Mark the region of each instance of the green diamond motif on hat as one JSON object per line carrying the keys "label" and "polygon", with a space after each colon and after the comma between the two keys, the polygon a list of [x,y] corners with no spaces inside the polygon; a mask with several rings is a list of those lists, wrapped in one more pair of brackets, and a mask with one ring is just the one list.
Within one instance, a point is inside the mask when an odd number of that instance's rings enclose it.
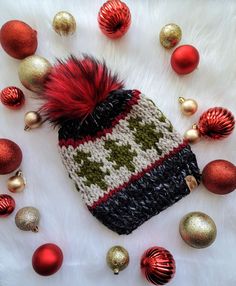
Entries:
{"label": "green diamond motif on hat", "polygon": [[101,167],[105,166],[100,162],[91,161],[90,156],[91,158],[91,154],[81,151],[77,151],[76,155],[74,155],[74,160],[80,165],[80,169],[77,171],[77,175],[82,177],[86,179],[87,180],[83,183],[86,185],[90,187],[92,184],[97,185],[102,189],[106,189],[107,185],[104,177],[110,173],[106,172],[103,172],[101,168]]}
{"label": "green diamond motif on hat", "polygon": [[119,145],[113,140],[107,140],[104,145],[105,149],[109,150],[110,152],[109,157],[107,158],[109,162],[114,162],[113,168],[118,169],[124,166],[130,171],[133,172],[135,171],[135,167],[133,163],[133,158],[138,155],[137,154],[136,151],[132,151],[131,149],[131,145],[130,144],[124,145]]}

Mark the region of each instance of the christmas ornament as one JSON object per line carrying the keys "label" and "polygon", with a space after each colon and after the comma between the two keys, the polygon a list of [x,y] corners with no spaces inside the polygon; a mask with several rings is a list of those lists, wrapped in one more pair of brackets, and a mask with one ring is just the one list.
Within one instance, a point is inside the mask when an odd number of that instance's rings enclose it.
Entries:
{"label": "christmas ornament", "polygon": [[15,207],[15,203],[14,199],[10,196],[5,194],[1,194],[0,197],[0,217],[5,217],[9,215],[14,211]]}
{"label": "christmas ornament", "polygon": [[235,124],[235,122],[234,117],[230,111],[224,108],[220,107],[215,107],[209,109],[201,115],[201,116],[197,125],[195,123],[192,128],[185,133],[185,139],[189,141],[191,143],[197,142],[200,138],[200,136],[205,137],[209,139],[222,139],[229,136],[232,132],[234,128]]}
{"label": "christmas ornament", "polygon": [[0,33],[0,42],[2,46],[6,53],[14,58],[19,59],[24,59],[24,58],[34,54],[37,48],[37,32],[24,22],[16,20],[6,22],[1,28]]}
{"label": "christmas ornament", "polygon": [[205,248],[211,245],[215,240],[217,232],[216,226],[212,218],[205,214],[201,212],[190,212],[182,218],[179,227],[180,234],[183,240],[190,246],[196,248]]}
{"label": "christmas ornament", "polygon": [[16,170],[20,165],[22,161],[22,152],[20,148],[17,144],[10,140],[1,138],[0,141],[0,175],[8,174]]}
{"label": "christmas ornament", "polygon": [[30,111],[26,113],[24,118],[25,124],[24,130],[27,131],[31,129],[34,129],[40,127],[42,124],[42,119],[39,113],[35,111]]}
{"label": "christmas ornament", "polygon": [[0,99],[3,105],[9,108],[10,109],[20,109],[23,105],[25,101],[25,97],[23,93],[19,88],[12,86],[11,86],[3,89],[0,94]]}
{"label": "christmas ornament", "polygon": [[9,178],[7,182],[7,187],[10,192],[14,193],[18,193],[23,191],[25,187],[26,183],[24,176],[23,178],[23,173],[21,171],[17,171],[15,175]]}
{"label": "christmas ornament", "polygon": [[61,268],[63,260],[63,255],[62,251],[57,245],[50,243],[42,245],[38,248],[37,248],[33,255],[32,260],[32,266],[36,273],[43,276],[47,276],[51,275],[55,273]]}
{"label": "christmas ornament", "polygon": [[114,39],[122,37],[128,30],[130,26],[131,22],[131,14],[129,9],[127,5],[123,2],[119,0],[110,0],[106,2],[105,2],[101,8],[98,14],[98,20],[99,26],[103,34],[112,39]]}
{"label": "christmas ornament", "polygon": [[199,63],[199,55],[198,50],[194,47],[190,45],[183,45],[178,47],[174,50],[174,51],[171,56],[171,65],[173,69],[176,73],[181,75],[186,74],[188,74],[194,71],[197,67]]}
{"label": "christmas ornament", "polygon": [[30,90],[36,92],[40,92],[43,88],[43,86],[51,70],[51,65],[48,60],[42,57],[34,55],[26,58],[20,63],[18,71],[19,78],[24,87],[25,87]]}
{"label": "christmas ornament", "polygon": [[164,285],[170,281],[173,277],[175,274],[176,269],[175,262],[175,261],[172,255],[169,251],[162,247],[154,246],[145,251],[141,259],[141,269],[147,280],[155,285]]}
{"label": "christmas ornament", "polygon": [[38,228],[40,217],[40,215],[39,210],[33,207],[23,207],[25,208],[21,208],[17,213],[15,217],[15,222],[17,227],[22,230],[25,231],[39,232],[37,231],[39,230]]}
{"label": "christmas ornament", "polygon": [[179,97],[180,108],[182,113],[187,116],[191,116],[191,115],[195,114],[198,108],[198,106],[197,102],[193,99],[186,99],[182,97]]}
{"label": "christmas ornament", "polygon": [[76,29],[76,22],[74,17],[69,13],[65,11],[60,11],[54,16],[53,23],[53,28],[57,34],[61,35],[62,36],[67,36],[74,33]]}
{"label": "christmas ornament", "polygon": [[161,29],[160,34],[159,36],[161,45],[165,48],[168,49],[172,48],[177,45],[180,41],[182,37],[182,32],[179,26],[175,24],[171,23],[166,25]]}
{"label": "christmas ornament", "polygon": [[[121,81],[109,71],[105,64],[90,57],[79,59],[72,57],[65,62],[60,61],[53,69],[41,95],[45,102],[40,111],[43,117],[59,127],[59,143],[61,156],[70,176],[74,181],[91,213],[110,229],[120,234],[129,234],[148,219],[175,203],[190,192],[185,180],[188,175],[194,176],[198,185],[200,176],[195,156],[188,145],[174,129],[170,122],[164,115],[151,101],[136,90],[125,90]],[[96,188],[96,196],[94,196],[94,188]],[[99,160],[95,154],[100,154]]]}
{"label": "christmas ornament", "polygon": [[202,181],[204,185],[207,189],[213,193],[217,194],[222,195],[228,194],[236,189],[236,166],[230,162],[225,160],[214,160],[206,165],[203,170],[202,173]]}
{"label": "christmas ornament", "polygon": [[107,251],[107,256],[106,258],[108,266],[111,268],[115,275],[116,274],[117,274],[128,266],[129,262],[129,255],[126,249],[120,246],[115,246],[111,248],[110,248],[108,252]]}

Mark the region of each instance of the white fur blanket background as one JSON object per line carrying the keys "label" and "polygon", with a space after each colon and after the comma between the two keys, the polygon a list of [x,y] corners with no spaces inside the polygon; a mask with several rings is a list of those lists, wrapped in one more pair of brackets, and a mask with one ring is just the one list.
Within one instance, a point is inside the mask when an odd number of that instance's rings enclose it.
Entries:
{"label": "white fur blanket background", "polygon": [[[10,57],[0,48],[0,89],[10,85],[16,85],[23,89],[27,97],[26,105],[19,111],[11,111],[0,105],[0,137],[10,139],[19,144],[23,151],[24,157],[21,167],[27,180],[27,187],[23,193],[13,195],[17,205],[14,213],[7,218],[0,218],[0,286],[124,286],[139,286],[150,285],[140,273],[140,257],[147,248],[156,245],[169,249],[175,258],[177,267],[176,274],[169,286],[236,286],[236,192],[225,196],[218,196],[208,192],[201,186],[191,194],[144,224],[128,236],[119,236],[100,224],[87,210],[69,178],[61,162],[57,148],[57,131],[46,124],[41,128],[27,133],[23,129],[24,112],[37,109],[40,103],[33,98],[33,93],[23,88],[18,79],[17,70],[19,61]],[[105,58],[109,67],[118,72],[125,81],[127,88],[135,88],[140,90],[154,101],[172,122],[176,129],[182,133],[198,120],[201,113],[211,107],[222,106],[230,109],[236,116],[236,102],[235,98],[236,86],[236,1],[184,0],[126,0],[132,14],[132,24],[126,36],[117,41],[109,40],[100,32],[97,22],[97,13],[104,0],[0,0],[0,26],[9,20],[16,19],[24,21],[38,31],[38,44],[37,54],[45,57],[52,62],[57,58],[64,58],[71,54],[78,56],[82,53],[91,54],[99,58]],[[182,28],[183,36],[181,44],[191,44],[198,48],[201,57],[199,68],[190,75],[180,76],[174,73],[170,65],[170,52],[160,46],[158,37],[161,27],[170,22],[176,23]],[[184,243],[180,237],[178,230],[180,218],[190,211],[203,211],[213,218],[219,230],[215,243],[208,248],[200,250],[191,248]],[[60,271],[51,277],[41,277],[32,270],[31,259],[34,249],[47,242],[57,243],[64,252],[64,262]],[[228,138],[218,142],[209,142],[203,141],[193,146],[201,169],[210,161],[216,159],[226,159],[236,164],[236,153],[235,146],[236,132]],[[17,210],[25,206],[35,206],[41,211],[40,233],[21,232],[15,225],[14,216]],[[105,257],[108,249],[115,244],[123,245],[130,253],[130,266],[116,277],[106,265]],[[74,36],[65,38],[58,36],[52,29],[52,20],[56,12],[65,10],[73,14],[77,22],[77,31]],[[200,105],[197,114],[190,118],[185,118],[180,114],[177,100],[179,96],[196,99]],[[9,176],[0,176],[0,193],[8,193],[5,182]]]}

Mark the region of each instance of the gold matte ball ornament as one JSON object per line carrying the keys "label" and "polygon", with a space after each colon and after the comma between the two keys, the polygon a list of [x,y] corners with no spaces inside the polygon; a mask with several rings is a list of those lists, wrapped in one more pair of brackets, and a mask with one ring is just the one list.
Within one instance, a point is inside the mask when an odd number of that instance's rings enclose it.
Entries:
{"label": "gold matte ball ornament", "polygon": [[190,116],[196,113],[197,109],[198,109],[198,105],[196,101],[193,99],[186,99],[182,97],[179,97],[178,102],[179,100],[180,105],[180,109],[183,115]]}
{"label": "gold matte ball ornament", "polygon": [[188,141],[188,143],[192,144],[196,143],[200,141],[200,134],[196,125],[193,125],[191,129],[187,130],[184,135],[184,139]]}
{"label": "gold matte ball ornament", "polygon": [[66,36],[70,35],[74,33],[76,29],[76,22],[74,16],[69,13],[65,11],[59,11],[54,17],[52,25],[55,32],[61,36]]}
{"label": "gold matte ball ornament", "polygon": [[129,255],[126,249],[120,246],[115,246],[111,248],[110,248],[107,254],[106,260],[108,265],[116,275],[121,271],[127,267],[129,263]]}
{"label": "gold matte ball ornament", "polygon": [[26,113],[24,119],[25,125],[24,129],[25,131],[29,131],[30,129],[34,129],[40,127],[42,124],[42,119],[39,113],[34,111],[30,111]]}
{"label": "gold matte ball ornament", "polygon": [[161,45],[165,48],[168,49],[175,47],[180,41],[182,37],[182,32],[179,26],[175,24],[171,23],[166,25],[161,29],[159,37]]}
{"label": "gold matte ball ornament", "polygon": [[190,212],[182,218],[182,219],[179,226],[179,231],[182,238],[189,246],[200,249],[201,248],[205,248],[209,246],[215,241],[217,233],[217,229],[213,219],[206,214],[201,212]]}
{"label": "gold matte ball ornament", "polygon": [[43,86],[50,72],[52,67],[50,63],[47,59],[44,58],[39,56],[33,55],[22,60],[19,66],[18,71],[19,78],[23,86],[30,90],[35,92],[39,92],[43,90]]}
{"label": "gold matte ball ornament", "polygon": [[9,178],[7,182],[7,187],[10,192],[15,193],[19,193],[23,191],[25,187],[26,183],[24,176],[23,178],[23,173],[20,171],[18,171],[15,175]]}
{"label": "gold matte ball ornament", "polygon": [[21,208],[17,213],[15,217],[15,222],[17,227],[22,230],[25,231],[27,231],[38,232],[39,228],[38,227],[40,219],[40,215],[39,210],[33,207],[23,207],[25,208]]}

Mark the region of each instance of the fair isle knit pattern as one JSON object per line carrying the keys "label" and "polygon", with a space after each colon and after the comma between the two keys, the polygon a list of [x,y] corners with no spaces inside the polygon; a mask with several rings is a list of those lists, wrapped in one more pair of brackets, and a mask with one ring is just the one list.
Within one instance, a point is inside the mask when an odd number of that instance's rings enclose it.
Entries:
{"label": "fair isle knit pattern", "polygon": [[74,181],[90,211],[102,222],[108,227],[120,234],[127,234],[131,232],[146,220],[159,212],[189,193],[189,190],[184,179],[188,175],[193,175],[199,183],[199,172],[195,157],[188,145],[173,128],[170,122],[152,102],[136,91],[128,92],[130,97],[122,111],[116,115],[108,125],[110,127],[99,130],[92,135],[78,136],[64,135],[65,126],[60,130],[63,136],[60,140],[60,151],[63,162],[70,176]]}

